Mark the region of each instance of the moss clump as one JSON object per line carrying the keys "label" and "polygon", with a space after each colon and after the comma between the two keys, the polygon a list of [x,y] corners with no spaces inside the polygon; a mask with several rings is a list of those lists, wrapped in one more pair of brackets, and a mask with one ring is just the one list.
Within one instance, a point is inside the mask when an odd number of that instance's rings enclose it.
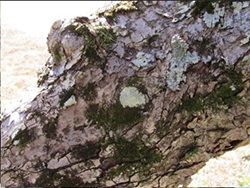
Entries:
{"label": "moss clump", "polygon": [[26,145],[34,140],[35,140],[36,137],[34,129],[35,128],[29,129],[25,128],[27,129],[21,130],[20,130],[12,141],[12,143],[15,141],[19,141],[18,144],[18,146],[23,147],[27,146]]}
{"label": "moss clump", "polygon": [[107,172],[106,177],[108,179],[113,179],[113,178],[121,175],[127,177],[131,175],[135,172],[139,172],[139,177],[144,178],[148,176],[146,176],[153,164],[159,162],[162,158],[162,157],[158,151],[158,150],[145,146],[140,139],[141,138],[135,137],[130,141],[123,137],[119,137],[116,139],[110,140],[110,143],[113,144],[114,148],[115,148],[114,153],[114,160],[118,161],[118,163],[122,165],[120,165],[116,167],[111,169]]}
{"label": "moss clump", "polygon": [[192,98],[191,99],[188,95],[184,95],[183,100],[182,98],[181,109],[183,109],[189,112],[190,113],[198,112],[199,111],[203,110],[204,106],[203,102],[202,97],[198,96],[196,96]]}
{"label": "moss clump", "polygon": [[86,101],[90,101],[94,100],[97,96],[96,87],[97,85],[94,83],[88,83],[83,89],[83,93],[81,94],[82,98],[86,100]]}
{"label": "moss clump", "polygon": [[38,178],[35,183],[35,185],[38,185],[44,187],[81,187],[84,185],[85,185],[81,178],[75,175],[77,174],[76,170],[71,170],[73,171],[67,170],[65,171],[63,175],[59,174],[56,170],[49,169],[47,169],[43,171]]}
{"label": "moss clump", "polygon": [[220,110],[222,106],[226,106],[227,108],[231,108],[236,104],[240,102],[242,97],[238,96],[238,94],[244,89],[244,85],[245,85],[242,80],[243,75],[240,71],[230,70],[226,70],[226,72],[224,72],[224,81],[215,87],[215,89],[204,97],[197,95],[196,95],[192,98],[191,99],[188,95],[184,95],[184,96],[181,103],[179,107],[179,110],[184,110],[188,112],[189,114],[193,114],[194,112],[198,112],[206,109],[209,108],[216,110]]}
{"label": "moss clump", "polygon": [[169,131],[169,128],[164,120],[162,119],[163,120],[158,120],[160,121],[156,122],[155,126],[156,130],[155,128],[156,135],[160,138],[163,138],[168,132],[169,134],[170,129]]}
{"label": "moss clump", "polygon": [[56,129],[57,119],[53,120],[49,120],[49,122],[47,124],[43,125],[43,126],[42,130],[46,137],[50,139],[55,138],[57,134]]}
{"label": "moss clump", "polygon": [[116,41],[116,37],[115,33],[114,33],[112,28],[106,28],[102,27],[104,28],[97,28],[96,31],[98,38],[99,41],[101,46],[105,49],[110,48],[113,42],[114,43]]}
{"label": "moss clump", "polygon": [[143,81],[143,78],[138,76],[139,75],[134,74],[136,75],[134,75],[130,77],[126,80],[125,84],[127,87],[132,86],[136,87],[140,86],[142,81]]}
{"label": "moss clump", "polygon": [[84,40],[84,46],[82,50],[84,55],[89,58],[90,61],[93,62],[100,61],[101,59],[101,57],[98,50],[98,45],[96,44],[96,40],[95,36],[92,35],[87,27],[83,27],[81,32],[84,34],[82,35]]}
{"label": "moss clump", "polygon": [[88,160],[94,158],[98,158],[98,155],[100,151],[100,145],[99,143],[95,143],[89,142],[84,145],[81,145],[81,144],[73,146],[72,149],[71,153],[73,158],[80,160]]}
{"label": "moss clump", "polygon": [[137,88],[139,91],[140,92],[144,94],[147,94],[147,90],[145,86],[144,86],[142,82],[143,82],[143,77],[139,77],[139,76],[135,74],[135,75],[132,76],[127,79],[125,83],[125,86],[128,87],[132,86]]}
{"label": "moss clump", "polygon": [[196,147],[187,152],[183,158],[183,160],[188,160],[197,155],[198,153],[199,155],[199,149],[200,148]]}
{"label": "moss clump", "polygon": [[63,129],[62,130],[65,135],[69,135],[67,134],[71,131],[70,130],[69,126],[68,126]]}
{"label": "moss clump", "polygon": [[61,43],[59,42],[57,43],[52,47],[51,52],[53,58],[57,63],[61,61],[62,59],[63,53],[61,49]]}
{"label": "moss clump", "polygon": [[[79,23],[73,23],[67,26],[61,33],[62,34],[65,32],[75,33],[74,34],[80,37],[83,37],[84,43],[84,45],[82,49],[83,55],[84,55],[89,58],[90,62],[95,62],[100,61],[103,57],[102,52],[102,48],[106,49],[106,50],[111,47],[112,43],[116,42],[116,36],[112,28],[100,27],[95,27],[91,26],[88,22],[83,24]],[[56,45],[54,49],[55,49],[55,57],[58,59],[60,56],[59,46]]]}
{"label": "moss clump", "polygon": [[193,45],[197,47],[196,50],[198,53],[199,54],[203,54],[201,55],[206,54],[204,55],[208,54],[212,54],[214,49],[215,49],[215,44],[212,42],[210,38],[203,37],[202,41],[197,41],[199,40],[194,41]]}
{"label": "moss clump", "polygon": [[194,9],[191,14],[194,18],[195,17],[201,13],[201,12],[205,11],[210,14],[214,14],[214,8],[212,3],[213,3],[212,1],[198,0],[200,1],[196,1],[194,7]]}
{"label": "moss clump", "polygon": [[144,118],[143,112],[141,108],[137,107],[129,108],[130,107],[123,108],[121,104],[120,103],[116,103],[107,107],[101,106],[97,104],[90,104],[85,114],[86,118],[93,121],[91,122],[94,124],[98,124],[96,125],[104,126],[106,131],[110,131],[111,130],[115,131],[120,128],[128,128],[128,127],[137,123],[143,120]]}
{"label": "moss clump", "polygon": [[190,154],[199,152],[197,151],[198,147],[197,149],[197,143],[195,142],[193,142],[187,145],[182,146],[180,149],[180,153],[178,157],[180,158],[178,159],[182,159],[184,158],[189,156],[187,155],[192,155]]}
{"label": "moss clump", "polygon": [[36,180],[35,185],[38,185],[44,187],[55,187],[54,183],[54,179],[57,178],[59,178],[58,173],[57,175],[56,170],[49,169],[45,169],[47,170],[44,170]]}
{"label": "moss clump", "polygon": [[154,45],[153,44],[159,37],[159,35],[157,34],[155,34],[151,36],[147,39],[147,44],[149,47],[153,47]]}

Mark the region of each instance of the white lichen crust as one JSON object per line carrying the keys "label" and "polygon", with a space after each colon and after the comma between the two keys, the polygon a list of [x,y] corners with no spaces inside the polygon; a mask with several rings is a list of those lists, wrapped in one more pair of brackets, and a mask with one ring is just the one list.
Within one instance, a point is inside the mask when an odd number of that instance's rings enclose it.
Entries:
{"label": "white lichen crust", "polygon": [[207,27],[212,28],[216,25],[215,24],[219,22],[220,21],[220,17],[223,17],[225,13],[225,7],[221,7],[221,9],[218,4],[219,3],[213,3],[214,9],[214,13],[212,14],[205,12],[204,16],[203,14],[203,19],[205,23],[207,26]]}
{"label": "white lichen crust", "polygon": [[122,91],[120,95],[120,101],[122,105],[124,108],[127,107],[137,107],[143,105],[147,104],[146,103],[145,97],[141,92],[140,93],[136,87],[125,87]]}
{"label": "white lichen crust", "polygon": [[183,74],[185,70],[186,71],[189,64],[193,64],[198,63],[199,59],[199,58],[196,52],[191,53],[188,51],[187,51],[189,47],[187,43],[177,34],[172,37],[171,43],[173,50],[173,61],[169,71],[167,75],[168,76],[167,80],[168,86],[170,89],[174,91],[179,90],[179,85],[181,81],[185,81],[186,80],[186,76]]}
{"label": "white lichen crust", "polygon": [[131,61],[133,62],[132,63],[138,67],[144,67],[150,65],[148,64],[155,61],[155,59],[154,55],[150,54],[147,54],[143,52],[139,52],[136,56],[136,59]]}
{"label": "white lichen crust", "polygon": [[67,109],[66,108],[73,105],[77,103],[74,95],[72,95],[64,104],[63,109]]}

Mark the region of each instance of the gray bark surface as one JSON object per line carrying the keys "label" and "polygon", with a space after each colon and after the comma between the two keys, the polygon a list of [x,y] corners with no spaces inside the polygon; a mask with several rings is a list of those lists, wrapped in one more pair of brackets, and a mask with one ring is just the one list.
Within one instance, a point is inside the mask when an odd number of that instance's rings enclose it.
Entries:
{"label": "gray bark surface", "polygon": [[95,18],[78,17],[69,21],[59,20],[54,23],[48,36],[48,49],[51,54],[38,81],[41,91],[34,99],[18,108],[10,114],[2,114],[1,123],[1,185],[8,187],[28,186],[53,187],[79,187],[122,186],[175,187],[179,185],[188,186],[192,177],[210,158],[218,156],[237,147],[250,143],[250,109],[249,105],[250,73],[250,50],[249,46],[250,32],[250,9],[249,2],[204,2],[142,1],[140,2],[122,2],[106,10],[98,12]]}

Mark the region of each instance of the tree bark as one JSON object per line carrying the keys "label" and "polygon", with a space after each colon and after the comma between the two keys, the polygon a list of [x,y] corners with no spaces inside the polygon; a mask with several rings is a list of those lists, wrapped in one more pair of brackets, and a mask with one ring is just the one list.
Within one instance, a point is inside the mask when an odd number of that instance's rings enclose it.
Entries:
{"label": "tree bark", "polygon": [[10,114],[2,114],[1,125],[1,184],[6,187],[29,186],[51,187],[94,186],[134,186],[175,187],[181,185],[187,186],[191,180],[191,176],[204,166],[206,161],[242,145],[249,144],[250,132],[249,82],[250,74],[249,64],[250,10],[249,2],[209,2],[141,1],[139,2],[121,2],[103,11],[98,12],[95,18],[78,17],[69,21],[59,20],[54,23],[48,36],[48,48],[51,55],[39,77],[38,84],[41,89],[40,93],[29,102],[21,106]]}

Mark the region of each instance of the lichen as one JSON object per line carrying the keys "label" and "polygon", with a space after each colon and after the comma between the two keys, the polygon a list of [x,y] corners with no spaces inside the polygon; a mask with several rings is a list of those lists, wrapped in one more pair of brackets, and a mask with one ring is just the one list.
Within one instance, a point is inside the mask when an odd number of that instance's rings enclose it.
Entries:
{"label": "lichen", "polygon": [[239,42],[241,42],[241,45],[244,45],[250,42],[250,31],[244,34],[247,36]]}
{"label": "lichen", "polygon": [[167,74],[168,76],[167,82],[170,89],[174,91],[179,90],[179,85],[181,81],[185,81],[186,79],[186,75],[185,77],[184,73],[187,69],[188,65],[198,63],[199,59],[199,58],[196,52],[190,53],[188,50],[189,47],[187,43],[177,34],[173,36],[171,42],[173,50],[173,61],[171,66],[170,69]]}
{"label": "lichen", "polygon": [[138,67],[143,67],[148,66],[148,65],[156,60],[154,55],[152,54],[142,52],[138,52],[136,56],[136,59],[132,60],[132,63]]}
{"label": "lichen", "polygon": [[203,18],[204,21],[207,26],[207,27],[212,28],[220,21],[220,18],[224,16],[225,12],[225,7],[219,7],[219,4],[217,3],[212,3],[213,7],[214,5],[214,10],[213,12],[215,13],[210,13],[206,12],[204,13]]}
{"label": "lichen", "polygon": [[66,108],[73,105],[77,103],[74,95],[72,95],[64,104],[63,109],[67,109]]}
{"label": "lichen", "polygon": [[136,87],[125,87],[122,91],[120,95],[120,101],[123,107],[138,107],[146,104],[145,96],[141,93],[140,93]]}
{"label": "lichen", "polygon": [[60,107],[64,107],[65,103],[74,95],[75,95],[74,90],[74,88],[72,88],[68,90],[64,89],[63,89],[61,94],[59,95],[60,101],[59,103]]}
{"label": "lichen", "polygon": [[234,10],[234,14],[239,14],[242,9],[248,7],[249,6],[248,2],[232,2],[232,6]]}
{"label": "lichen", "polygon": [[135,6],[137,2],[135,1],[122,1],[116,4],[111,7],[108,7],[108,9],[101,11],[100,10],[98,14],[99,16],[103,15],[105,15],[103,16],[107,18],[107,20],[112,21],[116,20],[114,18],[116,13],[119,13],[131,11],[137,10],[139,9]]}

